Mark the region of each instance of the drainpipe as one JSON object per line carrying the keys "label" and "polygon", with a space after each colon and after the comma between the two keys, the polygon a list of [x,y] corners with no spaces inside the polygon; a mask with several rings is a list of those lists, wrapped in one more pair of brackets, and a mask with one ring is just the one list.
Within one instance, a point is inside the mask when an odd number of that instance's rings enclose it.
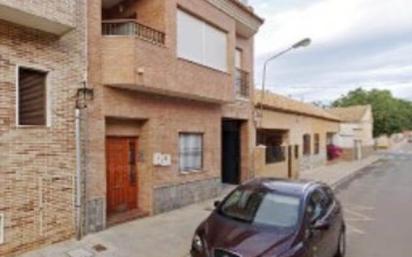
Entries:
{"label": "drainpipe", "polygon": [[[75,113],[75,124],[76,158],[76,183],[75,202],[76,228],[76,239],[81,240],[83,236],[83,210],[84,206],[83,201],[83,194],[86,195],[86,188],[83,188],[85,177],[83,173],[82,154],[83,151],[81,141],[81,132],[82,122],[81,111],[87,107],[86,102],[88,74],[88,68],[89,66],[88,57],[88,2],[87,0],[84,4],[83,15],[84,20],[82,26],[84,26],[84,35],[83,41],[84,45],[82,46],[84,49],[84,64],[85,64],[83,76],[84,81],[83,84],[83,92],[80,88],[77,93],[77,97]],[[83,93],[84,101],[81,103],[79,91]]]}
{"label": "drainpipe", "polygon": [[79,241],[80,240],[82,236],[82,225],[81,206],[82,208],[81,199],[82,184],[81,181],[82,179],[81,172],[81,122],[80,109],[76,107],[75,112],[75,130],[76,152],[76,186],[75,201],[76,223],[76,237]]}

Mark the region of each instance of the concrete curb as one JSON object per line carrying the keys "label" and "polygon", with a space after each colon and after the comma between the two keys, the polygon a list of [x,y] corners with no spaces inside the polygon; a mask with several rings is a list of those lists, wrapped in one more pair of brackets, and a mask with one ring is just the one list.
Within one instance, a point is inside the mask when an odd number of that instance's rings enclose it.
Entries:
{"label": "concrete curb", "polygon": [[357,168],[355,171],[348,175],[341,178],[337,181],[330,185],[331,187],[334,191],[338,191],[341,187],[350,182],[360,175],[365,168],[381,160],[383,158],[379,156],[375,156],[378,157],[374,160],[362,166]]}

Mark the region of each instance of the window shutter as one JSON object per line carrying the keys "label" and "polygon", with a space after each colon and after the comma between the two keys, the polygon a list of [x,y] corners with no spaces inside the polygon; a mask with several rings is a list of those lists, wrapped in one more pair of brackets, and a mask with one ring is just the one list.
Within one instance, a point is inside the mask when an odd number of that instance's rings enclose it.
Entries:
{"label": "window shutter", "polygon": [[199,63],[203,63],[203,53],[204,31],[203,23],[199,20],[193,17],[182,11],[178,11],[177,22],[177,52],[179,57]]}
{"label": "window shutter", "polygon": [[204,64],[210,67],[223,71],[227,71],[227,34],[209,25],[205,24],[205,41]]}
{"label": "window shutter", "polygon": [[46,73],[28,69],[20,68],[19,73],[18,99],[19,99],[18,105],[18,109],[19,125],[46,125]]}
{"label": "window shutter", "polygon": [[224,32],[193,16],[183,11],[178,10],[177,15],[177,56],[184,59],[226,72],[228,70],[227,63],[227,46],[228,44],[227,33]]}

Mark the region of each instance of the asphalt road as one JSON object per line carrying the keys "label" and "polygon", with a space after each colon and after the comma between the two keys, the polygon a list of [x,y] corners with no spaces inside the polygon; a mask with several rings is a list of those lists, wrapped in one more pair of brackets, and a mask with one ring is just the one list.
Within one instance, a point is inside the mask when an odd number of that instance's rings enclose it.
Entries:
{"label": "asphalt road", "polygon": [[383,154],[382,160],[362,170],[356,178],[340,188],[337,195],[344,205],[347,228],[347,257],[412,257],[412,143],[399,150]]}

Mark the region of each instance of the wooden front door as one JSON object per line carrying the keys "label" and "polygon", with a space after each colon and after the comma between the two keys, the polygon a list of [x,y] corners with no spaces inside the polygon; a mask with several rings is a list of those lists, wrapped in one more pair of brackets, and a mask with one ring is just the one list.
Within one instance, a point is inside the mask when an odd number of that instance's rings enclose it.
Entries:
{"label": "wooden front door", "polygon": [[138,192],[137,181],[137,138],[115,137],[108,137],[106,141],[106,156],[107,178],[107,208],[108,216],[136,209],[138,206],[137,196]]}

